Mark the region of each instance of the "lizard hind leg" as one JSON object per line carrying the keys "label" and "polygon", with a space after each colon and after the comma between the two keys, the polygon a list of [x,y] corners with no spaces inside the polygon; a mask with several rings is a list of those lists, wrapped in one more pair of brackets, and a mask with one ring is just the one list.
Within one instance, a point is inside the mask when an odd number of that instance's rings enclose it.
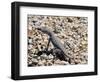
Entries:
{"label": "lizard hind leg", "polygon": [[54,50],[53,48],[53,54],[55,54],[55,57],[61,60],[66,61],[67,61],[65,57],[63,52],[59,49],[55,48]]}

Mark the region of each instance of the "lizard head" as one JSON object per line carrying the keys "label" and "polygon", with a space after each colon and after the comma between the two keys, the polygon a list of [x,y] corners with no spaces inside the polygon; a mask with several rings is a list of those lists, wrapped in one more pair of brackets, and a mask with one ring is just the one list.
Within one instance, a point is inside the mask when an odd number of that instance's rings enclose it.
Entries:
{"label": "lizard head", "polygon": [[52,32],[49,28],[45,27],[38,27],[35,29],[39,30],[44,33],[48,34],[49,36],[53,33]]}

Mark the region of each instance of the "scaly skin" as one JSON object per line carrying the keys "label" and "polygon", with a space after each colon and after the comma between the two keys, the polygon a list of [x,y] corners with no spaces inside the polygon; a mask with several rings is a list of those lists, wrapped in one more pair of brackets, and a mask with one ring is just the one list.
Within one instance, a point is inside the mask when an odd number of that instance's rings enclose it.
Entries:
{"label": "scaly skin", "polygon": [[[70,59],[74,57],[70,56],[69,56],[63,44],[61,43],[59,38],[55,36],[53,32],[48,28],[44,27],[40,28],[38,27],[36,28],[44,33],[48,34],[52,43],[54,46],[56,48],[61,50],[63,54],[63,57],[66,57],[63,59],[67,58],[71,58]],[[61,53],[61,55],[62,55],[62,54]]]}

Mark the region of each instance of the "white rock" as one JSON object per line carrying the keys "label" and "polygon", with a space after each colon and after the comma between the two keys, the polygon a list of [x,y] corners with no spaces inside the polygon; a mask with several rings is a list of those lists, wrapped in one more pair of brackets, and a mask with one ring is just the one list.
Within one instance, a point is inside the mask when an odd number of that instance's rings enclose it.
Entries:
{"label": "white rock", "polygon": [[44,65],[42,61],[40,60],[39,59],[38,66],[43,66]]}
{"label": "white rock", "polygon": [[33,47],[33,45],[29,44],[28,47],[28,49],[32,49]]}
{"label": "white rock", "polygon": [[31,65],[32,63],[32,61],[29,61],[28,64]]}
{"label": "white rock", "polygon": [[69,63],[65,61],[61,61],[61,64],[64,65],[68,65]]}
{"label": "white rock", "polygon": [[53,59],[54,57],[51,53],[48,57],[49,59]]}
{"label": "white rock", "polygon": [[42,58],[40,56],[36,58],[39,60]]}
{"label": "white rock", "polygon": [[46,54],[42,54],[41,57],[41,58],[48,59],[48,56]]}
{"label": "white rock", "polygon": [[33,63],[38,63],[38,60],[34,58],[32,60]]}
{"label": "white rock", "polygon": [[32,39],[30,39],[27,41],[31,44],[32,43]]}
{"label": "white rock", "polygon": [[32,26],[29,26],[28,29],[31,30],[32,30]]}

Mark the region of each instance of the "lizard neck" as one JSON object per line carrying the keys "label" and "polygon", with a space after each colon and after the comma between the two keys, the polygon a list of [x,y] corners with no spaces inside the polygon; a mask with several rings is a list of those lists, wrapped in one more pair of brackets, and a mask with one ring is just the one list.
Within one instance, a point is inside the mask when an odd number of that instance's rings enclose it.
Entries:
{"label": "lizard neck", "polygon": [[53,37],[51,36],[54,36],[54,34],[55,33],[51,32],[50,31],[49,36]]}

